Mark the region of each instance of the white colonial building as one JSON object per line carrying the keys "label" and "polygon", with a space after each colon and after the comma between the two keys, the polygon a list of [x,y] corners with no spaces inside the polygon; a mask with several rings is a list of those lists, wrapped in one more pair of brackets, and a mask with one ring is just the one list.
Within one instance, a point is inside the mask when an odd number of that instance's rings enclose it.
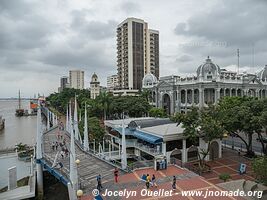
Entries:
{"label": "white colonial building", "polygon": [[185,112],[193,106],[202,107],[208,106],[208,104],[216,104],[220,98],[226,96],[249,96],[261,98],[267,97],[267,64],[264,69],[257,74],[250,74],[244,73],[240,74],[222,69],[217,65],[213,63],[209,57],[198,67],[196,76],[189,77],[169,76],[161,77],[159,81],[157,79],[153,74],[149,73],[143,79],[143,89],[147,89],[151,90],[153,102],[152,103],[154,106],[164,108],[168,114],[172,114],[176,112]]}

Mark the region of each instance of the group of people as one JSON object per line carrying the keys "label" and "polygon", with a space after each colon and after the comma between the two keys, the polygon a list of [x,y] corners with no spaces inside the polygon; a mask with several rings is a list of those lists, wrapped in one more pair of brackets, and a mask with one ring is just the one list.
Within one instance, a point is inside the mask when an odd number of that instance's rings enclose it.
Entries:
{"label": "group of people", "polygon": [[[150,189],[150,184],[151,186],[152,187],[157,187],[156,180],[156,178],[154,174],[152,175],[152,179],[149,174],[145,175],[145,173],[142,177],[143,181],[144,179],[146,183],[146,188],[149,189]],[[172,189],[175,190],[176,188],[176,176],[173,176],[172,185]]]}
{"label": "group of people", "polygon": [[[150,184],[152,188],[157,187],[156,180],[156,178],[154,174],[152,175],[152,179],[149,174],[145,175],[145,173],[142,177],[142,180],[145,180],[147,190],[148,189],[150,189]],[[102,184],[102,178],[100,174],[99,174],[96,179],[97,179],[97,188],[100,192],[103,187]],[[114,173],[114,179],[115,183],[118,183],[119,172],[118,168],[115,168]],[[172,189],[175,190],[176,190],[176,176],[173,176],[172,185]]]}
{"label": "group of people", "polygon": [[156,178],[154,174],[152,175],[152,179],[149,174],[145,175],[145,173],[142,177],[143,180],[145,180],[147,190],[148,189],[150,188],[150,184],[151,186],[152,187],[157,187],[156,180]]}

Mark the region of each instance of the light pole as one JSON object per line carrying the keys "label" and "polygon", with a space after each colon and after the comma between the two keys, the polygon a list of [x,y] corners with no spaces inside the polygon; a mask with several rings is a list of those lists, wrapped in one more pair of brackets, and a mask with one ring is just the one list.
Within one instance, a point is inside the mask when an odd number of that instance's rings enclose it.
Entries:
{"label": "light pole", "polygon": [[77,190],[76,194],[79,200],[80,200],[83,195],[83,191],[81,190]]}

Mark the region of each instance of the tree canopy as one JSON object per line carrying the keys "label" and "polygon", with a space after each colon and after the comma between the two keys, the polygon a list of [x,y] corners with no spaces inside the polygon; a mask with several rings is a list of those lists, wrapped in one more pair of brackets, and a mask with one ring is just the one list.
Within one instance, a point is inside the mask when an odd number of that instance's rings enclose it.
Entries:
{"label": "tree canopy", "polygon": [[266,155],[266,146],[263,142],[262,137],[264,133],[264,128],[266,135],[267,109],[267,102],[265,98],[264,100],[250,97],[224,97],[219,103],[218,107],[220,114],[222,124],[227,131],[232,135],[237,137],[241,139],[245,145],[247,150],[247,156],[254,156],[254,153],[252,149],[252,136],[257,133],[262,145],[263,151]]}

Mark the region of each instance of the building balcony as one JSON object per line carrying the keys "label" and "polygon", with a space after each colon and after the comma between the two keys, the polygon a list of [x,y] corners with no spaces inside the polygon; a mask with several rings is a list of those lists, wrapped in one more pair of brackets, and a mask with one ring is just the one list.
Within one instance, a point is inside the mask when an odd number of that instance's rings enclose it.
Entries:
{"label": "building balcony", "polygon": [[[146,145],[142,143],[137,142],[137,139],[126,139],[126,148],[136,148],[146,153],[154,156],[161,155],[162,155],[162,152],[160,150],[160,145],[159,145],[155,147],[151,147],[148,145]],[[121,140],[119,138],[115,138],[115,142],[121,145]]]}

